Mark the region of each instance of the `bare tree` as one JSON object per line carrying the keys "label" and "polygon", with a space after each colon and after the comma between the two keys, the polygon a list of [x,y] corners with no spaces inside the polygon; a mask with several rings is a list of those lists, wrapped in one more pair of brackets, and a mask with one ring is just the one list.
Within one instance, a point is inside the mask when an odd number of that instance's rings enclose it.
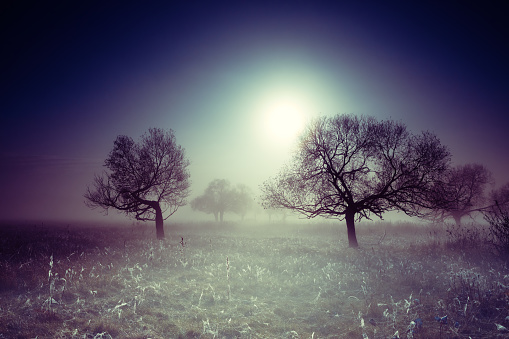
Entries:
{"label": "bare tree", "polygon": [[381,218],[384,212],[395,210],[402,211],[411,216],[420,216],[422,207],[431,207],[429,193],[447,167],[450,159],[449,152],[432,133],[424,132],[418,135],[411,135],[402,123],[391,121],[378,121],[370,117],[359,117],[352,115],[339,115],[332,117],[323,117],[312,123],[302,137],[300,146],[290,164],[282,169],[278,176],[265,182],[262,187],[262,200],[265,208],[285,208],[299,212],[310,218],[321,216],[337,218],[346,221],[349,247],[358,247],[354,222],[374,215]]}
{"label": "bare tree", "polygon": [[465,216],[470,216],[476,212],[482,212],[488,205],[485,193],[486,185],[493,183],[491,172],[482,164],[472,164],[460,165],[446,171],[444,175],[443,182],[436,186],[437,199],[439,207],[431,212],[431,219],[443,221],[448,218],[453,218],[457,226],[461,224],[461,219]]}
{"label": "bare tree", "polygon": [[216,221],[223,222],[224,213],[228,211],[232,211],[234,207],[234,195],[230,186],[230,182],[225,179],[216,179],[210,182],[203,195],[197,197],[191,201],[191,206],[193,210],[197,210],[206,213],[213,213]]}
{"label": "bare tree", "polygon": [[244,184],[237,184],[233,191],[233,210],[236,214],[240,215],[241,219],[244,220],[245,216],[252,207],[254,202],[252,197],[252,193],[250,188]]}
{"label": "bare tree", "polygon": [[497,189],[492,191],[490,195],[490,207],[492,208],[497,206],[502,209],[507,211],[509,214],[509,182]]}
{"label": "bare tree", "polygon": [[506,183],[505,185],[491,192],[490,197],[491,205],[484,209],[483,210],[484,219],[489,223],[489,228],[493,243],[498,249],[506,253],[509,253],[509,183]]}
{"label": "bare tree", "polygon": [[[167,131],[153,128],[142,136],[139,143],[134,142],[132,138],[121,135],[115,140],[113,149],[105,161],[105,166],[108,170],[101,175],[96,175],[93,184],[93,188],[88,187],[85,195],[87,207],[96,208],[102,208],[107,212],[109,208],[117,209],[139,220],[145,221],[150,220],[156,222],[156,234],[158,239],[164,238],[164,232],[163,221],[176,212],[178,208],[186,204],[186,198],[189,194],[190,183],[189,179],[190,175],[187,169],[189,162],[185,156],[184,149],[176,143],[176,139],[172,130]],[[162,216],[167,213],[166,218]]]}
{"label": "bare tree", "polygon": [[229,181],[224,179],[216,179],[210,182],[204,193],[191,201],[191,207],[196,210],[209,214],[214,214],[215,220],[223,223],[224,213],[229,212],[233,212],[240,215],[243,220],[244,217],[253,204],[253,201],[250,188],[243,184],[239,184],[234,187],[232,187]]}

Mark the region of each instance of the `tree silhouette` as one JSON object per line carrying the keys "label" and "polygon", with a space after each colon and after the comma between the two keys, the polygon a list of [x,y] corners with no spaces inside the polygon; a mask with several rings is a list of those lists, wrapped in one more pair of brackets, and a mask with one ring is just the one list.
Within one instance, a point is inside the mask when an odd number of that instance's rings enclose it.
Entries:
{"label": "tree silhouette", "polygon": [[265,208],[285,208],[299,212],[310,218],[321,216],[337,218],[346,221],[349,247],[358,247],[354,222],[374,215],[381,218],[384,212],[395,210],[402,211],[411,216],[422,216],[421,208],[432,207],[429,194],[448,166],[450,156],[448,151],[432,133],[426,132],[416,135],[410,134],[402,123],[391,121],[378,121],[371,117],[348,115],[337,115],[333,117],[323,117],[310,124],[301,139],[300,146],[294,155],[292,162],[281,170],[277,177],[267,180],[262,186],[262,200]]}
{"label": "tree silhouette", "polygon": [[242,220],[252,204],[251,194],[249,188],[245,185],[239,183],[236,187],[232,187],[229,181],[225,179],[214,179],[207,187],[203,195],[197,197],[191,201],[191,207],[195,210],[210,214],[214,214],[216,222],[219,221],[223,223],[224,213],[229,212],[233,212],[239,214]]}
{"label": "tree silhouette", "polygon": [[246,213],[252,208],[253,204],[253,200],[251,191],[249,187],[244,184],[237,184],[232,193],[233,195],[233,212],[237,214],[244,220]]}
{"label": "tree silhouette", "polygon": [[196,198],[191,201],[191,206],[193,210],[197,210],[206,213],[210,213],[214,214],[215,220],[223,222],[224,213],[233,210],[234,203],[234,199],[229,181],[225,179],[216,179],[210,182],[203,195]]}
{"label": "tree silhouette", "polygon": [[491,234],[494,245],[507,254],[509,251],[509,183],[506,183],[505,185],[496,190],[492,191],[490,198],[493,204],[483,210],[484,218],[489,224],[490,234]]}
{"label": "tree silhouette", "polygon": [[460,225],[462,217],[471,215],[475,212],[480,212],[487,207],[488,203],[485,194],[486,185],[493,182],[491,172],[481,164],[467,164],[465,165],[459,165],[446,171],[444,175],[443,182],[437,185],[437,200],[442,200],[439,205],[431,214],[431,219],[443,221],[448,218],[453,218],[456,224]]}
{"label": "tree silhouette", "polygon": [[[164,238],[163,220],[174,214],[178,208],[186,204],[186,198],[189,194],[189,173],[187,169],[189,162],[185,156],[184,149],[176,143],[176,139],[172,130],[167,131],[153,128],[143,135],[139,143],[135,143],[131,137],[121,135],[116,138],[113,149],[105,161],[105,167],[109,170],[100,175],[96,175],[94,179],[93,188],[88,187],[85,195],[87,207],[96,208],[102,208],[107,212],[109,208],[117,209],[141,221],[155,220],[156,226],[156,234],[158,239]],[[163,213],[168,213],[164,219]]]}
{"label": "tree silhouette", "polygon": [[509,182],[497,189],[492,191],[490,195],[490,208],[492,208],[498,206],[499,208],[507,210],[508,213],[509,211]]}

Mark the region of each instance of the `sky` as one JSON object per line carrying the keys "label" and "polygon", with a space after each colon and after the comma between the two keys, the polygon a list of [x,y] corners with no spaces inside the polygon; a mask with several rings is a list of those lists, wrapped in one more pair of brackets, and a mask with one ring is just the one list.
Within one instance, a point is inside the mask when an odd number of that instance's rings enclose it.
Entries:
{"label": "sky", "polygon": [[[470,4],[466,2],[432,5],[409,2],[378,5],[295,1],[284,3],[211,2],[207,5],[191,1],[133,2],[117,5],[101,2],[86,1],[55,4],[44,2],[3,4],[0,19],[2,52],[0,110],[0,182],[2,189],[0,220],[82,220],[99,221],[122,220],[115,211],[106,216],[85,206],[83,195],[95,174],[100,172],[117,135],[127,135],[136,140],[151,127],[172,129],[191,162],[192,198],[201,194],[210,181],[220,178],[247,185],[254,190],[290,159],[298,133],[308,121],[318,116],[351,113],[401,121],[414,133],[429,130],[451,149],[453,164],[481,163],[491,170],[497,186],[509,182],[509,32],[503,10],[497,2]],[[178,221],[193,215],[189,207],[184,207],[174,217]]]}

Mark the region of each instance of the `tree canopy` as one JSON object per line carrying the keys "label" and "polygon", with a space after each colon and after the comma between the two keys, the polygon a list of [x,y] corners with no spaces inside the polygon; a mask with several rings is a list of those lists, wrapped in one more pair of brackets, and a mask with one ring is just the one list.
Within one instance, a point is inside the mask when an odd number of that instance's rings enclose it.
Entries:
{"label": "tree canopy", "polygon": [[450,159],[449,151],[434,134],[428,132],[412,135],[402,123],[390,120],[378,121],[372,117],[349,115],[337,115],[333,117],[322,117],[311,123],[301,138],[300,144],[290,164],[284,167],[277,176],[266,181],[261,188],[264,208],[284,208],[299,212],[310,218],[318,216],[330,217],[346,220],[349,244],[352,248],[358,246],[355,230],[355,222],[373,215],[382,218],[382,214],[388,211],[398,210],[410,215],[422,215],[421,209],[433,207],[430,194],[448,166]]}
{"label": "tree canopy", "polygon": [[496,206],[497,205],[504,209],[507,209],[509,212],[509,182],[495,190],[492,191],[490,195],[490,202],[492,206]]}
{"label": "tree canopy", "polygon": [[203,194],[195,198],[191,202],[191,207],[195,210],[214,215],[216,222],[218,221],[223,222],[224,214],[227,212],[233,212],[238,214],[243,218],[252,205],[251,193],[247,185],[239,184],[234,187],[232,187],[229,181],[225,179],[214,179],[208,186]]}
{"label": "tree canopy", "polygon": [[87,205],[92,208],[103,208],[106,212],[110,208],[122,211],[138,220],[155,220],[157,238],[164,238],[163,220],[175,213],[178,208],[186,204],[186,198],[189,194],[190,183],[189,179],[190,175],[187,169],[189,162],[186,157],[184,149],[178,144],[172,130],[166,131],[162,129],[152,128],[136,143],[131,137],[121,135],[116,138],[113,149],[105,161],[106,172],[95,176],[92,188],[88,187],[85,196]]}
{"label": "tree canopy", "polygon": [[445,172],[441,184],[436,186],[436,197],[439,206],[431,212],[431,218],[435,220],[443,221],[448,218],[453,218],[458,226],[463,217],[471,215],[475,212],[482,212],[487,206],[492,204],[487,198],[485,194],[486,186],[493,182],[491,172],[482,164],[473,164],[459,165],[449,169]]}

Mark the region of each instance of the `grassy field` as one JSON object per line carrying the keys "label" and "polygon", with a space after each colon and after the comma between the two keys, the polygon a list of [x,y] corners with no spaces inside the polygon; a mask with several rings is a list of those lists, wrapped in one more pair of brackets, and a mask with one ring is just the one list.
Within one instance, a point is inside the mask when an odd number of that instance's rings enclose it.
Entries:
{"label": "grassy field", "polygon": [[507,258],[483,242],[481,229],[462,229],[447,233],[445,225],[425,226],[383,223],[359,225],[358,236],[361,248],[356,250],[347,248],[345,225],[341,224],[303,225],[235,225],[193,224],[171,225],[166,227],[167,240],[156,241],[152,224],[144,226],[102,227],[35,225],[18,225],[11,223],[0,228],[0,338],[482,338],[508,337],[509,319],[509,270]]}

